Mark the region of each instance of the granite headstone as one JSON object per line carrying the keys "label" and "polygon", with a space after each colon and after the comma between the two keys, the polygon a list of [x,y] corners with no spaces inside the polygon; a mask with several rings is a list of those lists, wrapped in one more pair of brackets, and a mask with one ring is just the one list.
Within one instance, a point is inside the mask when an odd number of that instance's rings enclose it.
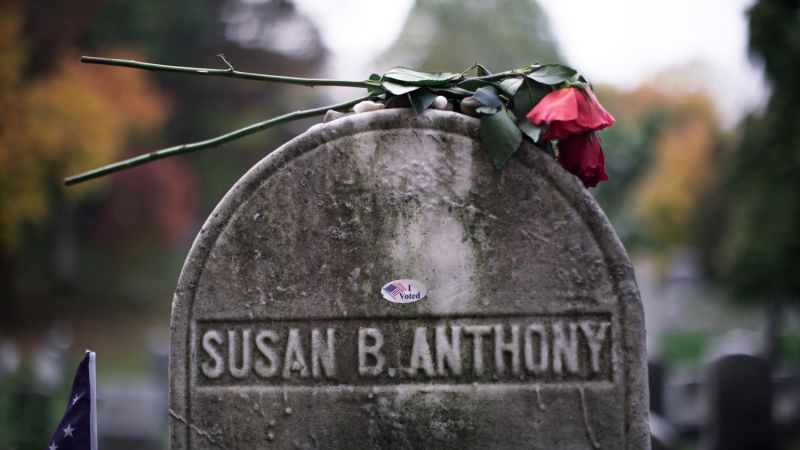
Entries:
{"label": "granite headstone", "polygon": [[541,151],[526,146],[501,171],[494,168],[480,141],[478,120],[461,114],[430,110],[418,116],[406,108],[351,115],[314,127],[260,161],[226,195],[201,230],[186,261],[174,299],[171,322],[170,405],[172,448],[449,449],[649,449],[647,376],[642,308],[630,261],[605,216],[581,183]]}

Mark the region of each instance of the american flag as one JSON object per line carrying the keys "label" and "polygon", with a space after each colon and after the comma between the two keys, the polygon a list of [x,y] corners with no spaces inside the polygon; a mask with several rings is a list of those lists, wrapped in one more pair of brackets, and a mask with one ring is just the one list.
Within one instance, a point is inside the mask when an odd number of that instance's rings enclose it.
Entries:
{"label": "american flag", "polygon": [[63,418],[50,439],[46,448],[50,450],[97,450],[97,432],[95,358],[95,353],[87,350],[84,358],[78,368],[74,380]]}
{"label": "american flag", "polygon": [[398,282],[390,284],[383,288],[387,292],[393,297],[407,290],[403,284],[399,282]]}

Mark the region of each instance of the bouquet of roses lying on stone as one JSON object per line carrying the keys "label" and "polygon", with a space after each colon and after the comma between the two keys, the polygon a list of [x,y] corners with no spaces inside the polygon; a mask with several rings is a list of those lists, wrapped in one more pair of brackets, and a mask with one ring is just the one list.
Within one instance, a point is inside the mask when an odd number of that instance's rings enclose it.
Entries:
{"label": "bouquet of roses lying on stone", "polygon": [[480,136],[496,168],[501,169],[512,155],[518,150],[523,139],[528,139],[555,158],[565,169],[579,178],[586,187],[595,187],[599,181],[608,180],[604,167],[604,157],[597,131],[613,125],[615,119],[600,105],[587,80],[571,68],[559,64],[533,65],[493,74],[477,63],[461,73],[422,72],[400,67],[394,68],[381,75],[373,74],[365,81],[356,81],[287,77],[238,71],[220,54],[227,69],[214,69],[161,65],[128,60],[83,57],[81,62],[112,65],[150,70],[247,79],[310,86],[336,86],[366,88],[367,94],[346,102],[312,109],[298,111],[257,123],[212,139],[166,148],[105,166],[67,178],[64,183],[70,185],[166,157],[213,147],[283,123],[324,114],[330,111],[346,112],[351,110],[357,113],[392,107],[410,107],[419,115],[429,108],[456,111],[480,118]]}

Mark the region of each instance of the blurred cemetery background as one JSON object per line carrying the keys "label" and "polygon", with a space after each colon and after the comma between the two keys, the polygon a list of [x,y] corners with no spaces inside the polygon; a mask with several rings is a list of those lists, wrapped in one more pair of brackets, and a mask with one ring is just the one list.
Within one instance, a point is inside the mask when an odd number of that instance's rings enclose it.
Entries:
{"label": "blurred cemetery background", "polygon": [[[175,65],[224,67],[216,55],[222,53],[240,70],[277,74],[361,79],[399,64],[425,70],[459,71],[477,61],[498,72],[533,62],[568,62],[594,82],[599,99],[617,119],[617,125],[602,133],[609,180],[593,191],[634,259],[646,313],[651,390],[651,426],[657,449],[800,449],[800,113],[800,2],[791,0],[594,2],[513,0],[406,0],[389,2],[302,0],[40,0],[0,2],[0,450],[43,448],[61,414],[73,372],[84,348],[97,351],[101,449],[161,449],[166,447],[168,334],[172,292],[195,234],[227,189],[257,160],[316,121],[290,124],[216,149],[166,160],[75,187],[63,188],[62,177],[131,155],[210,137],[276,115],[361,95],[360,91],[312,89],[238,80],[203,78],[78,64],[79,55],[130,58]],[[679,52],[686,46],[714,55],[734,55],[726,67],[695,53]]]}

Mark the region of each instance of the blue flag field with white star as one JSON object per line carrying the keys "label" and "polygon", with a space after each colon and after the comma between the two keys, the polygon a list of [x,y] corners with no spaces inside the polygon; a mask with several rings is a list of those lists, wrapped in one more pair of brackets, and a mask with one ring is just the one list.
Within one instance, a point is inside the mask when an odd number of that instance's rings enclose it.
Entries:
{"label": "blue flag field with white star", "polygon": [[84,358],[78,368],[74,380],[63,418],[45,447],[49,450],[97,450],[97,425],[96,402],[96,378],[95,353],[87,350]]}

